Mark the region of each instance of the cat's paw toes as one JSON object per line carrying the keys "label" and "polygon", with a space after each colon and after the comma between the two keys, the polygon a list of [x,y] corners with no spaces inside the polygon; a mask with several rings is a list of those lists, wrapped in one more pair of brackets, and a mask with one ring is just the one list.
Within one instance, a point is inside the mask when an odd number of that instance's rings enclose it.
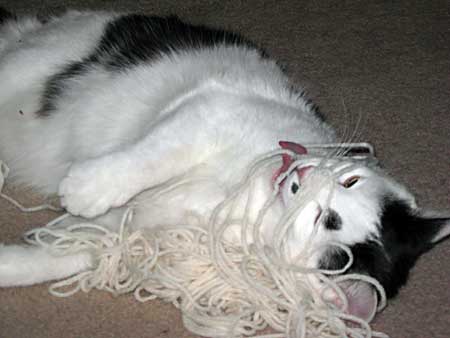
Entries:
{"label": "cat's paw toes", "polygon": [[60,198],[62,206],[71,214],[75,216],[81,216],[87,218],[93,218],[97,216],[101,215],[107,212],[111,207],[108,203],[102,202],[98,200],[93,202],[90,198],[84,196],[81,194],[71,193],[73,194],[65,193]]}
{"label": "cat's paw toes", "polygon": [[61,205],[70,213],[76,216],[81,216],[87,218],[92,218],[103,214],[113,207],[121,206],[128,201],[125,189],[122,189],[120,184],[116,182],[109,169],[95,166],[78,165],[72,167],[67,176],[61,182],[59,188],[59,194],[61,201]]}

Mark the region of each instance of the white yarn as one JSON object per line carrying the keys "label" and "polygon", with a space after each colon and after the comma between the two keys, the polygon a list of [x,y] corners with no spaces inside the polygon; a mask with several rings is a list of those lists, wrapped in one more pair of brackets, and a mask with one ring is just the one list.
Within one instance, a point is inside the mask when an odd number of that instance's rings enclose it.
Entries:
{"label": "white yarn", "polygon": [[2,193],[2,191],[5,181],[9,174],[9,169],[7,165],[2,161],[0,159],[0,197],[6,200],[10,203],[17,207],[17,208],[23,212],[34,212],[44,210],[61,211],[64,209],[58,208],[49,204],[45,204],[33,207],[25,207],[16,201],[12,198]]}
{"label": "white yarn", "polygon": [[[334,289],[346,308],[347,300],[336,280],[363,280],[373,285],[381,296],[380,309],[385,306],[385,293],[379,282],[365,275],[343,275],[334,280],[328,277],[345,271],[353,261],[351,250],[340,244],[334,242],[349,255],[349,261],[346,267],[338,271],[325,271],[306,267],[307,258],[314,253],[310,247],[304,250],[294,264],[289,260],[284,246],[286,229],[291,225],[302,208],[302,203],[288,210],[279,223],[274,247],[266,246],[260,237],[260,227],[264,217],[278,193],[277,188],[259,213],[256,221],[251,225],[245,214],[243,219],[232,219],[237,199],[247,201],[246,212],[251,207],[253,182],[263,168],[279,161],[280,154],[288,152],[283,150],[270,153],[254,162],[246,178],[229,197],[217,206],[206,227],[202,218],[194,216],[183,224],[147,229],[140,229],[131,233],[128,225],[132,223],[133,207],[129,208],[123,216],[118,233],[88,222],[73,225],[63,229],[58,229],[48,226],[32,230],[24,235],[27,243],[44,247],[56,255],[64,255],[80,251],[90,251],[97,262],[93,268],[51,285],[48,292],[59,297],[69,296],[79,291],[88,292],[95,288],[117,294],[133,292],[137,300],[146,301],[159,298],[171,303],[181,310],[184,326],[195,334],[211,337],[236,337],[249,336],[271,338],[285,337],[289,338],[388,337],[382,333],[374,332],[366,321],[347,314],[333,304],[325,301],[314,286],[314,281],[319,280]],[[228,243],[223,237],[225,230],[234,224],[242,227],[242,243]],[[0,162],[0,192],[8,172],[7,166]],[[255,336],[268,326],[278,333]],[[307,200],[307,189],[297,197],[299,202]],[[277,183],[289,174],[289,170],[278,178]],[[160,193],[170,190],[170,186],[163,186]],[[253,234],[251,242],[247,237],[249,231]],[[298,161],[291,165],[290,171],[298,165]]]}

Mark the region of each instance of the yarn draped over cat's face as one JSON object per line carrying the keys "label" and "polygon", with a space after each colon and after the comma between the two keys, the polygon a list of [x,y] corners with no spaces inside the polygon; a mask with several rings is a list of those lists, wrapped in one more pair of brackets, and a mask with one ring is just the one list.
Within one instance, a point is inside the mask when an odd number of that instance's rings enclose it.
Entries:
{"label": "yarn draped over cat's face", "polygon": [[[70,214],[59,223],[62,237],[67,229],[77,229],[81,217],[105,226],[102,237],[93,239],[100,247],[111,238],[119,238],[116,258],[126,249],[116,231],[130,202],[135,207],[131,229],[144,233],[162,225],[168,231],[174,227],[185,234],[192,224],[208,229],[209,239],[236,228],[237,241],[229,241],[247,262],[250,245],[255,247],[261,233],[277,248],[273,252],[283,254],[291,261],[309,249],[304,257],[317,273],[318,268],[346,276],[353,272],[371,276],[382,284],[389,296],[393,296],[404,282],[416,259],[435,242],[449,234],[449,219],[425,216],[418,210],[411,194],[377,168],[334,152],[319,154],[313,151],[313,145],[337,144],[336,134],[301,88],[294,85],[280,65],[254,43],[233,32],[184,22],[177,18],[104,12],[72,12],[43,21],[36,17],[21,18],[0,9],[1,38],[0,59],[0,92],[0,158],[10,165],[12,179],[48,195],[59,195],[61,204]],[[63,265],[57,256],[47,254],[45,246],[22,247],[0,246],[0,279],[0,286],[28,285],[92,272],[91,251],[66,256]],[[375,290],[363,282],[336,279],[348,297],[347,311],[362,318],[371,318],[376,302]],[[271,231],[252,232],[255,242],[244,240],[253,216],[263,214],[267,197],[276,202],[276,216],[287,222],[272,225]],[[239,183],[255,161],[264,168],[268,158],[271,165],[276,164],[253,192],[248,188],[252,178]],[[202,252],[218,267],[216,254],[223,252],[221,241],[216,241]],[[340,307],[342,299],[326,288],[322,295]],[[284,296],[301,298],[293,281]],[[92,232],[86,231],[79,242],[75,233],[73,240],[84,248],[86,238],[92,239]],[[259,301],[261,293],[254,283],[250,283],[253,301]],[[116,281],[115,275],[124,272],[120,268],[101,275]],[[246,188],[252,196],[255,208],[247,210]],[[0,163],[0,190],[7,171]],[[274,277],[284,261],[268,270]],[[224,202],[242,218],[230,216]],[[225,220],[208,221],[217,212]],[[51,244],[67,247],[67,243],[54,240]],[[205,244],[193,236],[196,248]],[[266,246],[260,245],[257,252],[265,254]],[[103,280],[96,278],[97,285],[104,286]],[[273,311],[286,310],[276,305]],[[186,250],[178,256],[185,260]],[[276,150],[279,138],[282,150]],[[311,299],[310,287],[305,298]]]}
{"label": "yarn draped over cat's face", "polygon": [[[275,174],[274,181],[284,173],[286,177],[278,182],[280,190],[279,196],[286,209],[300,207],[295,222],[289,230],[287,241],[288,256],[294,261],[298,257],[314,252],[309,262],[311,266],[327,269],[342,269],[348,261],[347,255],[341,250],[326,243],[337,242],[349,246],[353,253],[354,261],[347,273],[352,272],[367,274],[379,280],[389,297],[395,295],[400,287],[405,283],[409,270],[419,256],[436,242],[449,234],[449,220],[445,218],[424,217],[417,208],[414,197],[402,186],[393,180],[376,167],[372,167],[345,157],[322,157],[306,156],[306,149],[295,156],[283,154],[283,165]],[[376,294],[365,282],[341,285],[349,298],[349,311],[363,318],[370,318],[376,310]],[[328,298],[337,300],[332,293],[328,293]]]}

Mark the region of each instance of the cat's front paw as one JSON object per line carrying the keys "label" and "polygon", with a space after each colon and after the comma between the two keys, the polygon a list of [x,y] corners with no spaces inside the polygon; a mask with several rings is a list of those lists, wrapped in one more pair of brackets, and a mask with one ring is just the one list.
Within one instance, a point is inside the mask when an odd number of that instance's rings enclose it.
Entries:
{"label": "cat's front paw", "polygon": [[67,176],[60,182],[59,189],[59,195],[61,200],[61,204],[69,212],[74,215],[88,218],[92,218],[105,213],[111,208],[121,206],[127,202],[133,195],[127,182],[127,178],[124,173],[120,173],[120,170],[116,170],[114,163],[109,163],[109,161],[103,159],[101,160],[93,160],[72,166]]}

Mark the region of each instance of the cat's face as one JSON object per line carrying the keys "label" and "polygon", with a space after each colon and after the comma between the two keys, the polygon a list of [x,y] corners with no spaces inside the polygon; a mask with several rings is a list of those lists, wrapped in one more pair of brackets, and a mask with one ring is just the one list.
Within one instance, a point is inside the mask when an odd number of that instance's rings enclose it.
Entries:
{"label": "cat's face", "polygon": [[[328,244],[335,242],[347,245],[352,251],[354,261],[347,273],[352,272],[365,274],[375,278],[382,284],[388,297],[392,297],[406,281],[409,271],[420,255],[430,248],[434,243],[450,234],[450,219],[444,218],[424,217],[417,208],[413,196],[402,186],[386,175],[379,168],[372,168],[344,158],[306,160],[292,170],[280,184],[280,197],[284,206],[289,209],[299,203],[303,205],[289,233],[288,246],[292,255],[300,254],[305,247],[318,248],[313,264],[319,268],[336,270],[344,267],[349,258],[342,250]],[[375,292],[366,283],[347,285],[347,294],[352,304],[350,312],[366,319],[372,316],[376,305],[374,300]]]}

